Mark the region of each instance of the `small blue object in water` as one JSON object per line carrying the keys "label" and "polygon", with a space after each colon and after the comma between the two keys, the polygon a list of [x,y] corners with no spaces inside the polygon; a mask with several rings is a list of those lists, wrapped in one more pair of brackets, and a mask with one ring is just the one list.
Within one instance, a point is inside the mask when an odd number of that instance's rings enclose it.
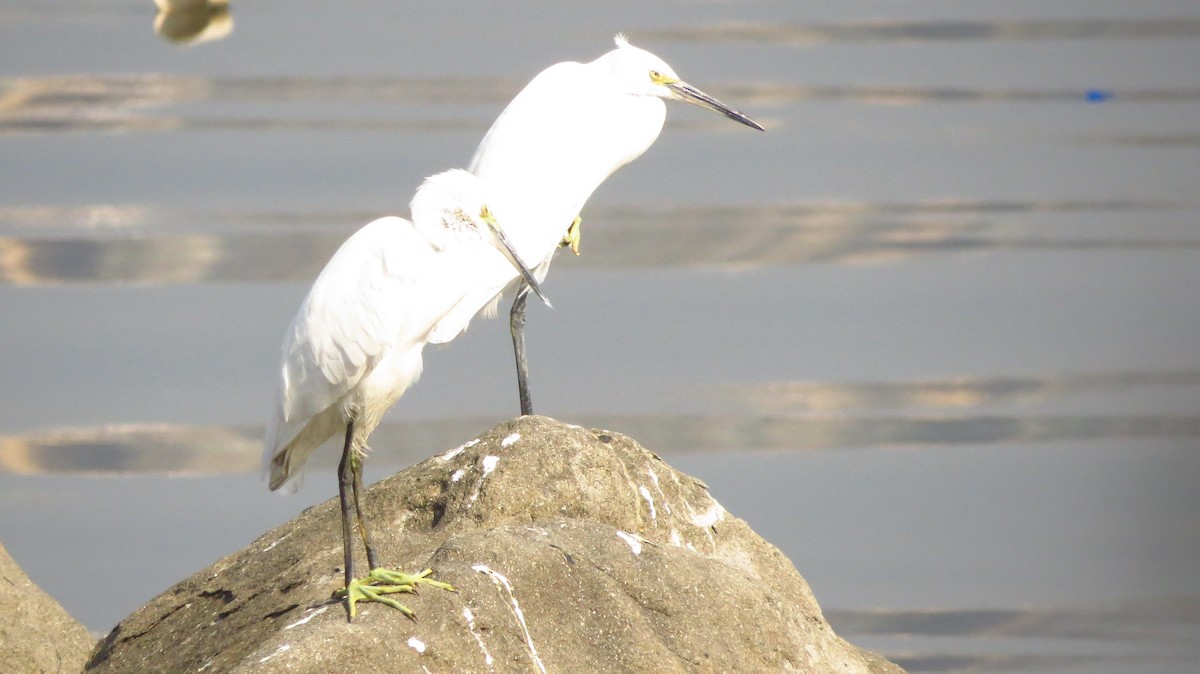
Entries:
{"label": "small blue object in water", "polygon": [[1114,93],[1112,91],[1099,89],[1088,89],[1085,94],[1085,100],[1090,103],[1106,102],[1110,100],[1114,97]]}

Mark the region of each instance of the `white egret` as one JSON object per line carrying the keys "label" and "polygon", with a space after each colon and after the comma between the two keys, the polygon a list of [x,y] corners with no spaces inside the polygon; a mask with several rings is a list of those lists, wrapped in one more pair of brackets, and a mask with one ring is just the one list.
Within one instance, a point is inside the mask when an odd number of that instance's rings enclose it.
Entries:
{"label": "white egret", "polygon": [[[544,279],[558,245],[569,245],[578,254],[578,215],[592,192],[613,172],[642,155],[658,137],[665,119],[665,100],[677,100],[705,107],[752,128],[764,130],[757,122],[682,81],[668,64],[652,53],[630,45],[623,35],[615,36],[616,48],[588,63],[566,62],[553,65],[536,76],[507,106],[484,137],[469,166],[470,171],[488,182],[493,199],[490,203],[524,260],[536,265],[532,271],[538,282]],[[524,342],[525,312],[528,286],[515,276],[508,280],[519,284],[510,315],[522,414],[532,414]],[[479,288],[479,294],[491,293],[489,308],[493,311],[503,288]],[[570,224],[566,238],[562,231]]]}
{"label": "white egret", "polygon": [[[358,600],[379,601],[413,616],[409,610],[384,594],[412,591],[419,582],[447,589],[451,586],[429,579],[430,569],[413,575],[379,567],[362,507],[362,466],[368,438],[385,413],[420,376],[424,345],[449,341],[462,332],[483,304],[471,297],[476,286],[519,275],[541,295],[536,281],[490,213],[483,181],[464,171],[453,170],[428,178],[411,201],[412,222],[396,217],[383,217],[365,226],[343,243],[320,273],[285,335],[275,409],[265,436],[264,471],[271,489],[295,491],[306,459],[335,434],[344,441],[339,477],[346,589],[351,620]],[[351,510],[353,506],[371,570],[365,578],[355,579],[353,569]]]}

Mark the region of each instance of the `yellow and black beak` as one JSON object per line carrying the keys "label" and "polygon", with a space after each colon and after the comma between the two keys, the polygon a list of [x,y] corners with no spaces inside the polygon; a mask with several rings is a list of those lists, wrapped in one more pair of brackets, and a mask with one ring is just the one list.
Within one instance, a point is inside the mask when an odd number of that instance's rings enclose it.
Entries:
{"label": "yellow and black beak", "polygon": [[719,113],[730,119],[760,131],[765,130],[762,126],[746,115],[726,105],[718,100],[680,80],[663,77],[659,82],[668,88],[675,99],[709,109]]}

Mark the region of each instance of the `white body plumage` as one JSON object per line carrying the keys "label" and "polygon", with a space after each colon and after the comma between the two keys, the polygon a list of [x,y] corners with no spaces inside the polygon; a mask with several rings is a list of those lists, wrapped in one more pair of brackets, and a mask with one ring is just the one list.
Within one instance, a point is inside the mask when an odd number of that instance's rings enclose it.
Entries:
{"label": "white body plumage", "polygon": [[270,476],[270,488],[292,491],[298,486],[301,469],[311,453],[335,435],[341,440],[350,419],[354,421],[353,449],[360,452],[383,415],[421,375],[423,346],[447,341],[461,333],[482,306],[470,294],[477,286],[504,283],[518,273],[479,214],[486,211],[482,182],[465,171],[453,170],[429,178],[417,192],[411,205],[413,222],[392,216],[378,219],[358,230],[338,249],[317,278],[285,334],[275,405],[265,437],[264,473]]}

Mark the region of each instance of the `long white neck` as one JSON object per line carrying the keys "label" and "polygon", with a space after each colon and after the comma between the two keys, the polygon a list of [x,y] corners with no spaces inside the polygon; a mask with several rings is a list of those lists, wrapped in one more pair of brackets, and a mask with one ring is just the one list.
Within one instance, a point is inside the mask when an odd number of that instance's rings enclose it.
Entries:
{"label": "long white neck", "polygon": [[640,156],[656,140],[665,119],[665,106],[661,98],[615,93],[613,80],[605,70],[574,63],[554,65],[539,75],[515,98],[496,121],[477,150],[468,170],[488,182],[492,209],[523,258],[533,266],[552,256],[562,236],[596,188],[617,169]]}

